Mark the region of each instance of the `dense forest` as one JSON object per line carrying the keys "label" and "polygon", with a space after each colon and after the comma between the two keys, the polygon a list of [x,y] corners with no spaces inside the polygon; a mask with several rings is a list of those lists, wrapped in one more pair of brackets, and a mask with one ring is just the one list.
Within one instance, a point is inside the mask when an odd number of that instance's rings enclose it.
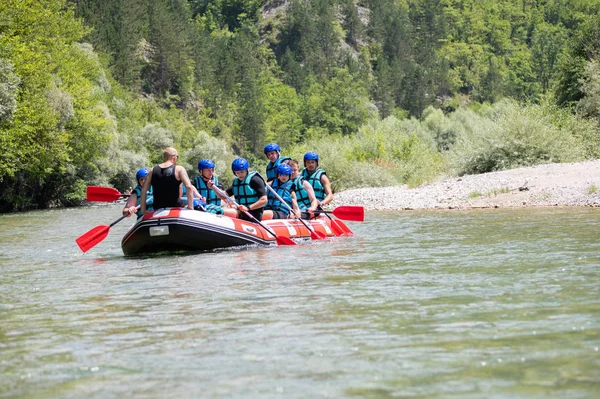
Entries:
{"label": "dense forest", "polygon": [[307,150],[317,151],[335,189],[402,184],[416,185],[443,175],[478,173],[539,163],[576,161],[600,157],[600,0],[35,0],[3,0],[0,4],[0,204],[0,212],[80,203],[87,185],[110,185],[123,190],[133,185],[136,169],[158,163],[164,146],[173,145],[181,152],[180,162],[194,176],[200,158],[212,158],[223,181],[231,180],[230,164],[234,156],[245,156],[254,168],[262,171],[266,162],[262,149],[267,142],[278,142],[284,154],[299,157]]}

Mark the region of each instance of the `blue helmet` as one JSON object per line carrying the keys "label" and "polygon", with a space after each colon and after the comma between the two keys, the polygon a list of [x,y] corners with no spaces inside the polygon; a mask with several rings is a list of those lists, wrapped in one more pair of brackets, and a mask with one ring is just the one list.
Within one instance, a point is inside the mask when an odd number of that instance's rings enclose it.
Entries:
{"label": "blue helmet", "polygon": [[242,158],[236,158],[232,163],[232,169],[233,173],[240,171],[247,170],[249,167],[248,161],[246,159]]}
{"label": "blue helmet", "polygon": [[312,151],[305,153],[303,160],[304,159],[305,163],[308,160],[315,160],[318,164],[319,158],[319,157],[317,153]]}
{"label": "blue helmet", "polygon": [[275,151],[280,152],[281,150],[279,145],[275,143],[269,143],[271,144],[267,144],[264,148],[264,150],[265,156],[268,152]]}
{"label": "blue helmet", "polygon": [[292,175],[293,172],[291,166],[290,166],[287,164],[281,164],[277,167],[276,171],[278,175]]}
{"label": "blue helmet", "polygon": [[198,170],[201,171],[204,169],[214,169],[215,167],[215,165],[213,161],[208,159],[203,159],[199,161],[198,166]]}
{"label": "blue helmet", "polygon": [[137,181],[141,178],[145,178],[148,174],[150,171],[150,169],[148,168],[141,168],[143,169],[139,169],[136,173],[136,181]]}

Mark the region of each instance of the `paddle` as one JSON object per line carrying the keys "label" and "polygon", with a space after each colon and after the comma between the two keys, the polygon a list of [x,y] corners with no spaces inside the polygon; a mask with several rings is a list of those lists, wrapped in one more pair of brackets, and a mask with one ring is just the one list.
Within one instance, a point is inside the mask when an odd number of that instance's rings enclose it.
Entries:
{"label": "paddle", "polygon": [[356,221],[363,222],[364,220],[364,208],[361,206],[339,206],[332,211],[318,210],[314,212],[315,214],[322,213],[331,213],[338,218],[344,220]]}
{"label": "paddle", "polygon": [[[246,211],[243,211],[247,216],[253,220],[262,227],[273,236],[274,236],[278,245],[297,245],[294,241],[287,237],[279,236],[273,231],[265,225],[256,219],[253,215]],[[211,188],[222,196],[226,198],[238,209],[240,205],[228,196],[227,193],[220,189],[214,184]]]}
{"label": "paddle", "polygon": [[112,202],[117,200],[122,197],[126,197],[131,194],[122,194],[117,190],[113,188],[109,187],[95,186],[88,186],[87,188],[86,197],[87,201],[94,202]]}
{"label": "paddle", "polygon": [[[350,235],[352,235],[352,233],[347,231],[340,226],[337,222],[337,221],[332,218],[326,213],[324,213],[326,217],[330,220],[331,224],[330,225],[332,229],[337,236]],[[319,211],[314,211],[317,212]]]}
{"label": "paddle", "polygon": [[341,235],[354,236],[353,232],[348,228],[342,224],[340,224],[335,220],[329,216],[329,213],[333,213],[335,215],[339,214],[341,219],[353,220],[358,221],[364,221],[364,208],[357,206],[340,206],[332,211],[328,211],[320,210],[313,211],[314,214],[324,213],[326,217],[330,220],[331,224],[331,228],[335,231],[336,235]]}
{"label": "paddle", "polygon": [[[75,240],[77,244],[83,252],[87,252],[87,251],[95,246],[106,238],[108,234],[110,228],[118,223],[122,220],[128,216],[124,215],[119,218],[109,225],[100,225],[95,227]],[[139,209],[139,204],[136,208]]]}
{"label": "paddle", "polygon": [[[323,233],[315,231],[313,227],[308,224],[300,217],[299,219],[309,231],[311,236],[312,241],[313,240],[318,240],[326,238],[326,237]],[[266,184],[266,186],[275,196],[280,202],[286,206],[288,210],[289,210],[297,216],[298,216],[293,208],[289,206],[286,201],[284,201],[274,189],[268,184]]]}

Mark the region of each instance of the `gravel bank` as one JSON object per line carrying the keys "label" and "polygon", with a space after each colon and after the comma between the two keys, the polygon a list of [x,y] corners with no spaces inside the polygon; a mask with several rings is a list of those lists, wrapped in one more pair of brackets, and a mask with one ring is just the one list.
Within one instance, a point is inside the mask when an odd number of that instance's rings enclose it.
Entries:
{"label": "gravel bank", "polygon": [[366,210],[450,209],[523,207],[528,206],[600,206],[600,160],[566,164],[550,164],[448,179],[410,189],[406,185],[381,188],[371,188],[355,189],[336,193],[332,206],[349,205],[357,205],[364,206]]}

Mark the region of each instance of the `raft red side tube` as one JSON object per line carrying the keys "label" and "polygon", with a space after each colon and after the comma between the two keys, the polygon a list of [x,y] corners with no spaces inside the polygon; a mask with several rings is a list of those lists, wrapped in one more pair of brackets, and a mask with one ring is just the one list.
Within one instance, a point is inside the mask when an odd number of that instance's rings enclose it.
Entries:
{"label": "raft red side tube", "polygon": [[[165,208],[146,213],[124,236],[121,244],[123,252],[126,256],[163,252],[188,251],[204,251],[241,246],[256,245],[276,245],[276,239],[258,224],[230,217],[204,212],[190,210],[186,208]],[[265,225],[273,229],[277,235],[296,240],[305,240],[310,239],[310,232],[301,222],[290,219],[276,219],[263,221]],[[314,229],[329,237],[335,236],[328,219],[322,216],[310,222]],[[336,219],[337,224],[344,223]]]}

